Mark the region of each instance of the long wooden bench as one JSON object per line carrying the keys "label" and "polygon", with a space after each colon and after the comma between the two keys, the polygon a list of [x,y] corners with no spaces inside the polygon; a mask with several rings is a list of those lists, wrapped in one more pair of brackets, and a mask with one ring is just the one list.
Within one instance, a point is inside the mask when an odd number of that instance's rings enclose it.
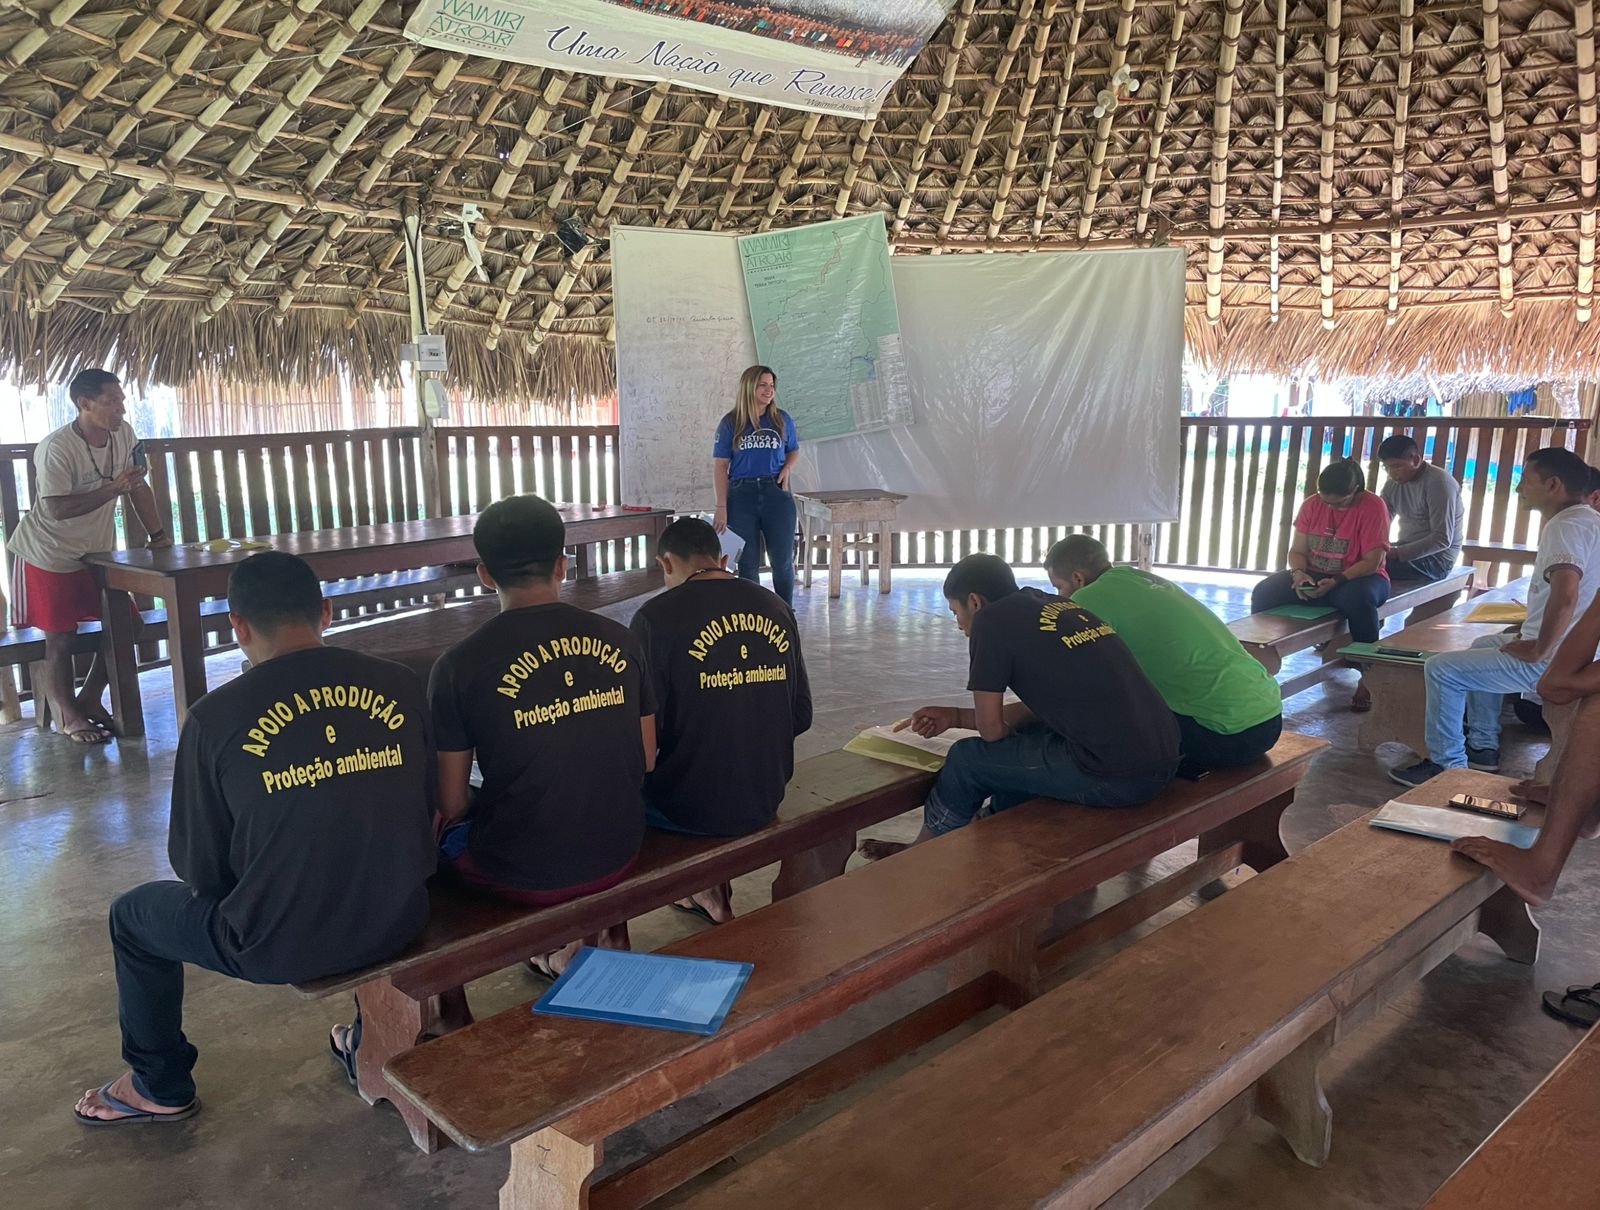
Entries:
{"label": "long wooden bench", "polygon": [[[1252,613],[1229,623],[1229,630],[1255,659],[1276,677],[1286,656],[1315,647],[1324,656],[1322,665],[1281,681],[1281,694],[1285,700],[1329,678],[1344,661],[1336,652],[1351,641],[1344,618],[1336,613],[1315,619],[1300,619],[1269,613]],[[1413,622],[1449,609],[1457,595],[1471,586],[1473,572],[1465,566],[1436,582],[1410,585],[1392,595],[1378,610],[1380,620],[1411,610]]]}
{"label": "long wooden bench", "polygon": [[1600,1202],[1600,1030],[1591,1030],[1556,1068],[1432,1196],[1423,1210],[1493,1210],[1591,1207]]}
{"label": "long wooden bench", "polygon": [[[756,969],[718,1035],[703,1037],[536,1016],[522,1006],[400,1055],[388,1064],[392,1085],[459,1144],[475,1152],[512,1144],[512,1168],[501,1206],[633,1208],[680,1184],[831,1092],[996,1004],[1015,1006],[1034,996],[1040,972],[1120,933],[1242,863],[1263,870],[1285,858],[1278,822],[1314,756],[1326,743],[1290,734],[1262,761],[1197,782],[1179,782],[1145,808],[1110,811],[1040,801],[1005,812],[668,947],[668,953],[749,960]],[[884,990],[949,959],[951,993],[695,1132],[683,1144],[581,1194],[598,1162],[605,1138]],[[1196,837],[1197,858],[1167,878],[1052,938],[1045,932],[1053,907]]]}
{"label": "long wooden bench", "polygon": [[[1332,1117],[1317,1074],[1330,1048],[1479,931],[1491,936],[1514,961],[1533,962],[1539,933],[1526,907],[1485,868],[1456,858],[1439,842],[1375,829],[1355,822],[1000,1020],[682,1203],[698,1210],[848,1206],[854,1210],[1144,1207],[1210,1151],[1233,1126],[1254,1113],[1277,1126],[1302,1161],[1320,1166],[1331,1145]],[[1428,782],[1417,801],[1442,802],[1457,790],[1502,796],[1505,780],[1459,770]]]}
{"label": "long wooden bench", "polygon": [[370,1104],[387,1098],[400,1110],[418,1147],[431,1153],[441,1144],[437,1131],[415,1107],[394,1097],[383,1069],[388,1061],[439,1030],[439,994],[718,884],[780,862],[773,898],[784,898],[840,874],[855,847],[857,831],[921,806],[933,775],[838,751],[800,761],[775,821],[767,829],[739,838],[695,838],[650,831],[632,876],[613,888],[554,907],[534,909],[494,901],[438,879],[430,886],[431,921],[417,940],[388,962],[297,986],[298,993],[311,999],[354,990],[361,1007],[364,1031],[358,1054],[358,1090]]}

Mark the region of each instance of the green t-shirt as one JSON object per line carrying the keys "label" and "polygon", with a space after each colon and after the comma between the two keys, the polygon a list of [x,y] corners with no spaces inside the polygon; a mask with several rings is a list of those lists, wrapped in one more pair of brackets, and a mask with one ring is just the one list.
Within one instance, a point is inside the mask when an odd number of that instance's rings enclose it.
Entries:
{"label": "green t-shirt", "polygon": [[1108,624],[1120,635],[1170,708],[1218,734],[1235,734],[1282,714],[1278,684],[1262,665],[1249,656],[1220,619],[1177,585],[1137,569],[1118,566],[1073,594],[1073,600]]}

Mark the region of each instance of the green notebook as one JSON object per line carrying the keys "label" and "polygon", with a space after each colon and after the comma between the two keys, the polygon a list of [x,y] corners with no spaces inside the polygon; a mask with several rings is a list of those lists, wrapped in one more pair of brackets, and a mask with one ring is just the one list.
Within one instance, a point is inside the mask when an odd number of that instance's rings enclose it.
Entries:
{"label": "green notebook", "polygon": [[1262,611],[1269,614],[1304,620],[1316,620],[1334,613],[1334,609],[1330,607],[1307,604],[1287,604]]}
{"label": "green notebook", "polygon": [[1374,643],[1356,642],[1341,648],[1338,653],[1352,658],[1411,664],[1421,664],[1437,653],[1418,649],[1395,647],[1381,641]]}

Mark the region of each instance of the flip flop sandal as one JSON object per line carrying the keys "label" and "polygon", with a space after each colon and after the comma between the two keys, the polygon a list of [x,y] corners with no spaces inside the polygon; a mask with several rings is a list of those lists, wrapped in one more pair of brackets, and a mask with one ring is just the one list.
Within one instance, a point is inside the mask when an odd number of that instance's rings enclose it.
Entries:
{"label": "flip flop sandal", "polygon": [[142,1110],[124,1102],[108,1093],[110,1088],[115,1082],[115,1078],[100,1088],[97,1095],[106,1106],[126,1116],[108,1119],[84,1115],[74,1108],[73,1113],[78,1122],[86,1126],[95,1128],[120,1126],[132,1124],[176,1122],[191,1118],[200,1111],[201,1105],[198,1097],[186,1107],[172,1112],[160,1113]]}
{"label": "flip flop sandal", "polygon": [[[64,733],[73,743],[82,746],[103,746],[111,741],[113,737],[111,732],[92,723],[87,723]],[[76,737],[87,735],[95,737],[91,739],[80,739]]]}
{"label": "flip flop sandal", "polygon": [[1561,1021],[1586,1029],[1593,1027],[1600,1019],[1600,1001],[1594,988],[1582,988],[1567,993],[1545,992],[1542,998],[1544,1012]]}
{"label": "flip flop sandal", "polygon": [[358,1082],[357,1065],[357,1052],[361,1043],[362,1029],[362,1019],[359,998],[356,1002],[356,1014],[353,1022],[345,1031],[345,1048],[340,1048],[331,1030],[329,1037],[329,1047],[332,1057],[344,1072],[351,1086],[356,1087]]}
{"label": "flip flop sandal", "polygon": [[1600,983],[1588,985],[1575,985],[1567,987],[1567,995],[1575,995],[1582,993],[1600,991]]}
{"label": "flip flop sandal", "polygon": [[552,983],[560,977],[550,966],[544,957],[526,959],[524,965],[529,974],[538,979]]}
{"label": "flip flop sandal", "polygon": [[707,909],[698,903],[691,900],[689,904],[674,902],[670,905],[674,910],[699,919],[710,925],[717,925],[716,921]]}

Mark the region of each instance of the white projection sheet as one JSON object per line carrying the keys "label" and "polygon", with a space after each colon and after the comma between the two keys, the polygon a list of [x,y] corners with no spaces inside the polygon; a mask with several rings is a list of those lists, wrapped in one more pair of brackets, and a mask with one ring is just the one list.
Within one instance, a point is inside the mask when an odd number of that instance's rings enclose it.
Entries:
{"label": "white projection sheet", "polygon": [[[1082,253],[894,258],[892,265],[915,420],[910,426],[807,444],[793,481],[799,491],[880,487],[908,495],[899,510],[899,528],[913,530],[1173,520],[1178,506],[1184,257],[1180,248]],[[709,456],[716,421],[730,408],[738,374],[755,356],[734,240],[717,234],[617,227],[612,241],[624,501],[689,511],[708,509],[713,501]]]}

